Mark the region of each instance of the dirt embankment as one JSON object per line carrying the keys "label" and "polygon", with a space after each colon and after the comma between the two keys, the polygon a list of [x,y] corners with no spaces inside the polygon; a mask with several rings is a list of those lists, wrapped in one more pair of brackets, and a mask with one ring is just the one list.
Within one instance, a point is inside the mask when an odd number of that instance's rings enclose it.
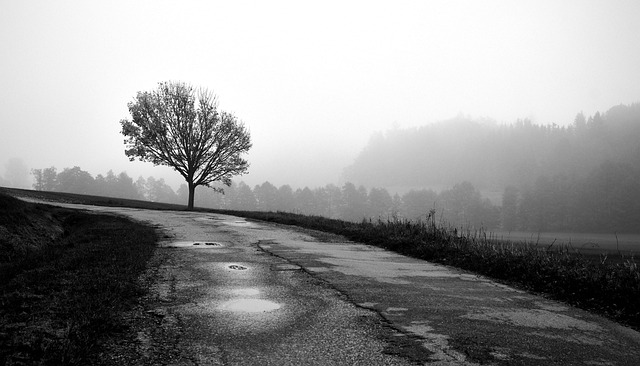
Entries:
{"label": "dirt embankment", "polygon": [[64,364],[69,365],[96,364],[106,338],[120,338],[127,329],[120,316],[138,303],[145,290],[138,280],[154,250],[157,237],[154,229],[119,216],[94,214],[58,207],[22,201],[0,192],[0,365]]}
{"label": "dirt embankment", "polygon": [[42,250],[62,236],[64,232],[62,221],[55,208],[28,203],[7,195],[0,194],[0,264],[4,267],[32,253]]}

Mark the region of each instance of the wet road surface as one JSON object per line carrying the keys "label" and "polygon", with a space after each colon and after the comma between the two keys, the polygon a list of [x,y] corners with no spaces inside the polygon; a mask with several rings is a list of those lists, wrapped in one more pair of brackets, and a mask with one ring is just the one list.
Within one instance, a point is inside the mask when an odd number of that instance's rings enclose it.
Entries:
{"label": "wet road surface", "polygon": [[466,272],[406,257],[369,246],[347,242],[340,238],[263,223],[250,222],[225,215],[81,206],[93,210],[121,213],[156,226],[166,233],[144,280],[152,290],[144,308],[130,314],[128,320],[136,331],[132,338],[113,345],[107,357],[115,363],[186,365],[520,365],[640,365],[640,334],[590,313],[514,289]]}
{"label": "wet road surface", "polygon": [[142,309],[132,312],[125,321],[136,331],[133,336],[109,346],[110,351],[102,356],[110,364],[161,365],[412,365],[411,357],[396,355],[405,346],[420,348],[401,332],[388,325],[374,312],[350,303],[345,296],[323,281],[308,274],[300,267],[261,250],[257,244],[266,235],[271,238],[272,228],[251,223],[235,217],[209,214],[65,205],[71,207],[123,214],[155,226],[164,231],[162,240],[143,281],[152,290]]}

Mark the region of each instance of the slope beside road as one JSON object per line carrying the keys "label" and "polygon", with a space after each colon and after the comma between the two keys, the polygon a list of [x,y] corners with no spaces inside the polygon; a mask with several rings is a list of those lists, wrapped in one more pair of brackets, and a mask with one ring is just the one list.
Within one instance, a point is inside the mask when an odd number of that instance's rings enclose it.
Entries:
{"label": "slope beside road", "polygon": [[103,358],[107,364],[244,365],[249,364],[272,365],[300,364],[335,365],[400,365],[411,364],[466,365],[484,364],[509,365],[640,365],[640,334],[596,315],[514,289],[462,271],[406,257],[368,246],[347,242],[337,237],[215,214],[69,205],[71,207],[123,214],[159,227],[166,234],[144,278],[151,290],[144,306],[128,315],[126,320],[135,331],[110,345]]}

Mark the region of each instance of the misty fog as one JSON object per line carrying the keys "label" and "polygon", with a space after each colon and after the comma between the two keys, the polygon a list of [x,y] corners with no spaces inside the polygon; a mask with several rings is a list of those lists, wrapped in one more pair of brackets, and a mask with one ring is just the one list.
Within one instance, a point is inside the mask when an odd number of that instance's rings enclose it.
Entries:
{"label": "misty fog", "polygon": [[[342,181],[321,186],[303,187],[286,184],[276,186],[268,181],[251,186],[239,178],[229,187],[217,185],[225,190],[224,196],[205,187],[197,190],[196,205],[200,207],[241,210],[286,211],[353,221],[365,219],[395,219],[424,220],[434,213],[442,223],[460,227],[494,230],[544,232],[640,232],[640,104],[620,105],[590,117],[578,112],[571,126],[537,125],[526,119],[510,125],[502,125],[490,120],[475,120],[463,117],[417,128],[391,130],[375,134],[350,165],[345,166]],[[135,180],[125,172],[93,175],[79,167],[65,168],[58,172],[56,167],[29,169],[19,158],[12,158],[6,165],[2,185],[26,188],[32,179],[32,189],[76,193],[184,204],[188,193],[185,183],[175,190],[161,178],[139,176]]]}
{"label": "misty fog", "polygon": [[0,186],[71,192],[180,203],[185,203],[183,179],[171,168],[127,160],[118,121],[128,116],[127,104],[135,94],[165,80],[177,80],[207,87],[220,96],[220,108],[233,112],[250,130],[254,146],[246,156],[251,165],[247,175],[236,177],[224,196],[199,187],[195,204],[203,207],[290,211],[352,220],[402,218],[423,221],[434,209],[439,220],[455,225],[496,230],[639,232],[640,111],[637,103],[640,99],[640,43],[639,2],[566,1],[480,2],[463,0],[443,2],[328,2],[319,4],[279,1],[262,4],[160,2],[151,8],[140,2],[14,2],[3,4],[0,13],[0,81]]}

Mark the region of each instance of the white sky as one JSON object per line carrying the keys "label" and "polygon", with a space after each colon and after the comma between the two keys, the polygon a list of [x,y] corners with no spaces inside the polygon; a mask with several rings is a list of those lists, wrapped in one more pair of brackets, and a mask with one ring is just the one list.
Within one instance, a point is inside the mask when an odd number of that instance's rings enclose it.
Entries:
{"label": "white sky", "polygon": [[167,168],[153,168],[151,163],[130,163],[126,157],[118,120],[129,117],[127,105],[138,91],[154,89],[159,81],[178,80],[209,88],[218,94],[221,108],[235,113],[251,130],[254,146],[249,155],[250,174],[239,178],[254,186],[267,180],[276,185],[291,184],[294,188],[338,183],[342,168],[349,165],[373,132],[396,127],[416,126],[462,114],[508,122],[528,117],[539,123],[570,124],[578,111],[591,115],[621,103],[640,102],[640,1],[540,1],[268,1],[58,1],[0,0],[0,164],[12,157],[21,157],[30,168],[79,166],[93,174],[127,171],[135,180],[139,175],[165,177],[176,189],[182,178]]}

